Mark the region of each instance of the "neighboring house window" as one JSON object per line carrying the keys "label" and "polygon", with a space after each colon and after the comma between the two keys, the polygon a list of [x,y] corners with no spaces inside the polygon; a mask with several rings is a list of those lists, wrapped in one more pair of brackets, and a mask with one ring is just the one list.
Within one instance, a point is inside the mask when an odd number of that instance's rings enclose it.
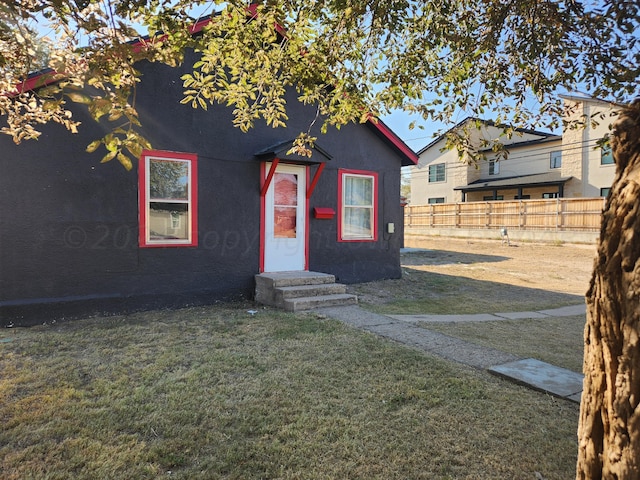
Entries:
{"label": "neighboring house window", "polygon": [[495,175],[499,174],[499,169],[500,171],[499,165],[500,165],[498,161],[494,160],[490,160],[489,163],[489,175]]}
{"label": "neighboring house window", "polygon": [[601,150],[601,165],[607,165],[614,164],[614,160],[611,148],[607,146],[608,147],[602,147]]}
{"label": "neighboring house window", "polygon": [[338,229],[339,241],[377,241],[377,188],[378,178],[377,173],[353,170],[339,170],[339,188],[340,218]]}
{"label": "neighboring house window", "polygon": [[559,193],[557,192],[553,192],[549,193],[543,193],[542,196],[543,199],[550,199],[559,198]]}
{"label": "neighboring house window", "polygon": [[531,198],[530,195],[523,195],[519,196],[518,195],[514,196],[514,199],[529,199]]}
{"label": "neighboring house window", "polygon": [[139,171],[140,247],[197,246],[197,155],[193,154],[161,151],[144,151],[140,160]]}
{"label": "neighboring house window", "polygon": [[550,168],[553,169],[560,168],[562,163],[562,152],[560,151],[552,151],[550,154]]}
{"label": "neighboring house window", "polygon": [[181,222],[181,217],[179,213],[177,212],[173,212],[171,213],[172,227],[173,229],[177,229],[180,228]]}
{"label": "neighboring house window", "polygon": [[436,182],[445,182],[445,163],[440,163],[442,164],[429,165],[428,175],[428,179],[429,183]]}
{"label": "neighboring house window", "polygon": [[611,188],[610,187],[608,188],[601,188],[600,191],[600,196],[603,197],[608,197],[608,196],[610,192]]}
{"label": "neighboring house window", "polygon": [[428,200],[428,204],[434,204],[445,203],[445,198],[443,197],[436,197],[432,198],[429,198]]}
{"label": "neighboring house window", "polygon": [[490,196],[483,196],[483,201],[502,200],[504,200],[504,196],[502,195],[498,195],[494,197],[493,195],[488,195]]}

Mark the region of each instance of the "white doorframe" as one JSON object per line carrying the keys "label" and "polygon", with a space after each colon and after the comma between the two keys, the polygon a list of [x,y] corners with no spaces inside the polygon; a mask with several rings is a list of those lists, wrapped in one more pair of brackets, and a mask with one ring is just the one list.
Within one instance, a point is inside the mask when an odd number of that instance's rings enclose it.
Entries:
{"label": "white doorframe", "polygon": [[[307,270],[307,256],[308,234],[306,187],[307,179],[307,167],[302,165],[278,164],[264,198],[263,233],[262,244],[264,259],[263,272]],[[266,162],[264,171],[265,179],[271,168],[271,164]]]}

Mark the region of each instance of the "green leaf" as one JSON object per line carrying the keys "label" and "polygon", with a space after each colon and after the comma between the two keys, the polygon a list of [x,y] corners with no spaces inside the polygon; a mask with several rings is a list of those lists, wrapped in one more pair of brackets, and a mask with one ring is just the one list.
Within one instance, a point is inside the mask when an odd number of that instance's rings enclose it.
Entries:
{"label": "green leaf", "polygon": [[134,158],[140,158],[142,153],[142,147],[143,146],[138,143],[128,143],[124,145]]}
{"label": "green leaf", "polygon": [[91,98],[88,96],[84,94],[77,92],[68,92],[64,94],[71,100],[76,103],[84,104],[87,105],[91,103]]}
{"label": "green leaf", "polygon": [[112,107],[112,103],[109,99],[100,98],[95,100],[90,104],[89,109],[90,113],[92,114],[95,120],[99,120],[103,116],[108,113],[109,113]]}
{"label": "green leaf", "polygon": [[100,140],[96,140],[92,142],[86,147],[86,151],[89,153],[92,153],[96,151],[97,149],[102,143]]}
{"label": "green leaf", "polygon": [[111,151],[108,153],[102,158],[100,163],[106,163],[110,161],[114,158],[115,158],[118,152],[116,151]]}
{"label": "green leaf", "polygon": [[122,117],[123,113],[121,110],[115,110],[111,112],[108,118],[109,121],[114,121],[119,119]]}
{"label": "green leaf", "polygon": [[117,153],[117,158],[121,165],[123,165],[127,171],[130,171],[133,167],[133,165],[130,159],[126,155],[121,152]]}

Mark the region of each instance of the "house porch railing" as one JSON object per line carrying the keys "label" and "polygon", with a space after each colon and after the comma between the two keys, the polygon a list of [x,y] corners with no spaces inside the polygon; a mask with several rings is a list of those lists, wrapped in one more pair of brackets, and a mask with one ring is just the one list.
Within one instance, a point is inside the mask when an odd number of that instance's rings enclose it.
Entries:
{"label": "house porch railing", "polygon": [[426,228],[495,229],[505,228],[513,230],[543,230],[597,232],[600,228],[602,212],[605,204],[605,198],[567,198],[532,200],[467,202],[406,206],[404,210],[405,228],[417,227],[422,229]]}

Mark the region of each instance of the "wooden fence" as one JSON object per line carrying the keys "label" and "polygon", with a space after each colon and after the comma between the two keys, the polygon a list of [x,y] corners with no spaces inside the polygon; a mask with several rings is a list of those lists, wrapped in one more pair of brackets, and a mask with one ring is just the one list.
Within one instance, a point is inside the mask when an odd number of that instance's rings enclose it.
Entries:
{"label": "wooden fence", "polygon": [[605,198],[566,198],[535,200],[493,201],[435,204],[415,206],[405,206],[405,227],[430,228],[493,229],[501,228],[527,230],[585,231],[583,232],[599,231],[602,211],[605,203]]}

